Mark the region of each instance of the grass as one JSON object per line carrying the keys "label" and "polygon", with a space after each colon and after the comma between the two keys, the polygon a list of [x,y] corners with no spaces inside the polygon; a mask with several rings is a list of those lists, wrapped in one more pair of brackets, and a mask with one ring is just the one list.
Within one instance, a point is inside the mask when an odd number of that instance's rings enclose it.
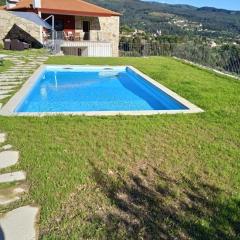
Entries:
{"label": "grass", "polygon": [[47,54],[47,53],[46,49],[27,49],[23,51],[19,51],[5,50],[0,47],[0,53],[3,54],[18,55],[16,54],[23,56],[27,56],[32,55],[30,56],[34,55],[39,56],[37,55]]}
{"label": "grass", "polygon": [[83,117],[63,116],[36,118],[24,117],[0,117],[0,130],[8,133],[8,142],[21,152],[21,160],[18,166],[10,170],[22,169],[26,170],[30,190],[29,195],[14,207],[31,203],[41,206],[40,225],[40,239],[47,239],[240,239],[240,223],[239,219],[240,205],[240,114],[239,81],[190,66],[170,58],[153,57],[149,58],[103,58],[51,57],[48,64],[91,64],[132,65],[205,110],[206,113],[169,116],[165,115],[132,117],[128,116],[106,117]]}
{"label": "grass", "polygon": [[6,71],[7,70],[13,65],[11,61],[5,60],[4,59],[2,66],[0,63],[0,73]]}

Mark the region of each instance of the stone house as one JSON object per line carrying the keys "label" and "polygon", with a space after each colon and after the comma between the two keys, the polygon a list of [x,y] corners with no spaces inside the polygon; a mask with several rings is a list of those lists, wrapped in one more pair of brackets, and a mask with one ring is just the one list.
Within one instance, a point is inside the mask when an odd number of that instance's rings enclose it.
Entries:
{"label": "stone house", "polygon": [[[87,2],[82,0],[7,0],[5,6],[0,9],[0,23],[3,30],[0,34],[0,38],[3,39],[9,34],[9,29],[13,28],[22,30],[37,40],[37,42],[43,45],[50,42],[58,45],[59,50],[66,54],[85,56],[118,56],[119,36],[119,22],[120,14]],[[52,29],[50,31],[45,28],[43,24],[39,24],[39,20],[34,20],[32,16],[34,14],[44,22],[50,24]]]}

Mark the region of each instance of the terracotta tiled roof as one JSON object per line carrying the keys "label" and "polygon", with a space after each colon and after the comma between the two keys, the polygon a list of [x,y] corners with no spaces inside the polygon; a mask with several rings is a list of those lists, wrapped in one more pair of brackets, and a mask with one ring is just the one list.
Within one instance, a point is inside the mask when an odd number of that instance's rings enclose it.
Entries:
{"label": "terracotta tiled roof", "polygon": [[11,8],[11,10],[18,9],[20,9],[31,8],[31,7],[33,0],[21,0],[20,2],[16,4],[16,7]]}
{"label": "terracotta tiled roof", "polygon": [[[82,0],[41,0],[41,8],[38,10],[42,12],[42,13],[61,14],[77,15],[84,16],[119,16],[120,14],[112,11],[87,2]],[[32,8],[32,4],[33,0],[22,0],[13,8],[10,9],[13,10],[20,10]]]}

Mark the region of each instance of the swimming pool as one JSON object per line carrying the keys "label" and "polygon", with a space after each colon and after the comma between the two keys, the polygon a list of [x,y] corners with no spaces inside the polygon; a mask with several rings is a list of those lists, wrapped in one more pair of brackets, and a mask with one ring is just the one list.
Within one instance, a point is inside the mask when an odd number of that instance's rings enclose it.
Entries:
{"label": "swimming pool", "polygon": [[11,99],[1,111],[2,115],[40,115],[63,114],[105,115],[113,115],[122,114],[135,115],[169,113],[186,113],[201,112],[202,110],[150,78],[131,66],[117,66],[113,67],[107,66],[56,66],[46,65],[41,67],[37,71],[24,85],[22,89]]}

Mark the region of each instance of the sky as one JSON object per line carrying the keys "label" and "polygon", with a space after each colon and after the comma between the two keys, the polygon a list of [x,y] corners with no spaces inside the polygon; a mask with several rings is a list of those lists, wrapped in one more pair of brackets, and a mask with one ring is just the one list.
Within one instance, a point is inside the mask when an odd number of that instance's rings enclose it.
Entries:
{"label": "sky", "polygon": [[[163,2],[161,3],[179,4],[185,4],[192,5],[197,7],[201,7],[206,6],[219,8],[233,10],[240,10],[240,0],[155,0],[154,1]],[[144,0],[147,1],[153,1],[153,0]]]}

